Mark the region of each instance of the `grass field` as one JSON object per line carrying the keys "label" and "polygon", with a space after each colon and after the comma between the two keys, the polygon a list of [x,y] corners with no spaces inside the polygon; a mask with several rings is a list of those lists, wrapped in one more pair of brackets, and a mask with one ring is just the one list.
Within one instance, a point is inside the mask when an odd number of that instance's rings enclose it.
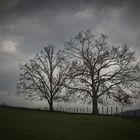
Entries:
{"label": "grass field", "polygon": [[129,118],[125,118],[106,116],[101,116],[83,115],[69,114],[59,113],[55,112],[53,113],[37,110],[24,109],[8,108],[1,107],[0,110],[0,140],[140,140],[140,119]]}

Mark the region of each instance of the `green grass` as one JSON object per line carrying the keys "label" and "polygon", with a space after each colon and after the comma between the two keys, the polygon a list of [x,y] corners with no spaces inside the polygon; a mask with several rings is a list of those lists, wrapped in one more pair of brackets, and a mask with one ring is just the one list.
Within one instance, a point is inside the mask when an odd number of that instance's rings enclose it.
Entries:
{"label": "green grass", "polygon": [[106,116],[99,116],[85,115],[67,114],[54,112],[54,113],[36,110],[23,109],[9,108],[2,108],[4,107],[0,108],[0,140],[140,140],[140,119],[129,118],[125,118]]}

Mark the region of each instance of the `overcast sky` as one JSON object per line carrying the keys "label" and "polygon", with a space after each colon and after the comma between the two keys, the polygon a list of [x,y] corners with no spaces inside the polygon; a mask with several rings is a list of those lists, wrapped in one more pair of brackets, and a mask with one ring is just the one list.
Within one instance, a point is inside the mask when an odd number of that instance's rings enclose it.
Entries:
{"label": "overcast sky", "polygon": [[[101,33],[107,33],[111,42],[115,44],[120,44],[127,43],[136,53],[139,58],[140,52],[140,0],[0,0],[0,102],[14,102],[14,104],[20,104],[17,98],[13,98],[15,91],[16,83],[18,78],[19,68],[19,64],[27,61],[47,43],[51,43],[55,44],[59,48],[63,47],[63,43],[69,40],[70,38],[75,36],[78,31],[90,29],[97,35]],[[136,105],[140,107],[140,101],[138,101]],[[9,100],[12,99],[12,101]]]}

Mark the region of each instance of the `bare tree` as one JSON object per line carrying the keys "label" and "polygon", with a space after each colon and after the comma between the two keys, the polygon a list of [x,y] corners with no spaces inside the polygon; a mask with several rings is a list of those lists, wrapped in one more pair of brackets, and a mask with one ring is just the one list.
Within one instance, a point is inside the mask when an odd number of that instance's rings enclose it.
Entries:
{"label": "bare tree", "polygon": [[55,48],[53,45],[49,45],[46,47],[32,59],[27,63],[25,64],[20,66],[20,70],[21,70],[19,81],[17,85],[17,94],[24,95],[25,98],[30,99],[38,99],[36,98],[42,99],[46,99],[49,105],[50,109],[50,111],[54,111],[53,106],[54,101],[60,101],[63,99],[64,93],[62,93],[62,92],[64,88],[64,84],[67,77],[67,76],[71,70],[71,69],[66,61],[66,60],[59,51],[57,52],[56,53]]}
{"label": "bare tree", "polygon": [[65,53],[70,60],[75,62],[75,66],[69,76],[70,84],[66,87],[70,90],[68,95],[82,99],[83,101],[87,101],[92,104],[93,109],[92,110],[92,114],[98,114],[98,103],[104,103],[110,100],[125,104],[131,103],[133,98],[136,98],[139,93],[139,91],[140,71],[139,66],[134,53],[130,51],[129,47],[126,45],[121,46],[123,47],[117,46],[112,46],[107,42],[108,35],[103,34],[97,39],[91,31],[82,31],[73,39],[66,43],[65,48]]}

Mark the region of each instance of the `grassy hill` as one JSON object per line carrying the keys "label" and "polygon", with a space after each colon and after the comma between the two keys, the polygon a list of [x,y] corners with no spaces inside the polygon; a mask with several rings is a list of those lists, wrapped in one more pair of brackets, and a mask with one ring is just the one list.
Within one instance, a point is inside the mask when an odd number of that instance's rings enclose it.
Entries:
{"label": "grassy hill", "polygon": [[56,112],[52,113],[44,111],[37,110],[23,109],[0,107],[0,140],[140,140],[140,119],[115,117],[107,116],[102,116],[82,115],[70,114],[58,113]]}

